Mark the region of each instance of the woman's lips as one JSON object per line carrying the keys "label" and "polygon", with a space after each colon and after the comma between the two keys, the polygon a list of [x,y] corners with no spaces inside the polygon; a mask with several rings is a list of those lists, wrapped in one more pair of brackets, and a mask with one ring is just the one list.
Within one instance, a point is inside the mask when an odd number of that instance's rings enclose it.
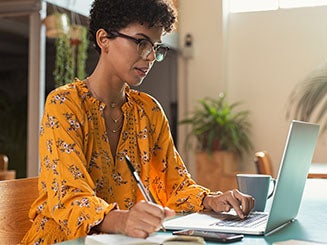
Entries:
{"label": "woman's lips", "polygon": [[136,71],[139,76],[142,77],[146,76],[147,74],[148,69],[146,68],[135,68]]}

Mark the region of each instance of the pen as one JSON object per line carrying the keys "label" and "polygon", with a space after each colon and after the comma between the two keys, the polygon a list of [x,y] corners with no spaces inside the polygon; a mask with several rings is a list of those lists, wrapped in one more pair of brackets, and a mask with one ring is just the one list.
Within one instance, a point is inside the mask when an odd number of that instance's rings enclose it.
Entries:
{"label": "pen", "polygon": [[[125,154],[125,159],[128,166],[132,174],[132,175],[137,183],[138,186],[144,197],[146,201],[154,203],[156,203],[154,199],[148,194],[138,174],[138,173],[133,166],[128,156],[126,155]],[[165,227],[162,224],[161,229],[164,231],[166,231]]]}

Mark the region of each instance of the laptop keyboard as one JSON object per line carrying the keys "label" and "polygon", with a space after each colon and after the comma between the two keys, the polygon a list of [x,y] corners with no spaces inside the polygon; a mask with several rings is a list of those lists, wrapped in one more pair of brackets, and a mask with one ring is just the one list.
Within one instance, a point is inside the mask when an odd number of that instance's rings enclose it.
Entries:
{"label": "laptop keyboard", "polygon": [[238,227],[256,227],[261,225],[266,222],[268,218],[268,214],[266,213],[251,213],[244,219],[243,220],[241,219],[236,215],[234,215],[226,214],[226,218],[225,216],[224,219],[217,222],[211,225],[218,226]]}

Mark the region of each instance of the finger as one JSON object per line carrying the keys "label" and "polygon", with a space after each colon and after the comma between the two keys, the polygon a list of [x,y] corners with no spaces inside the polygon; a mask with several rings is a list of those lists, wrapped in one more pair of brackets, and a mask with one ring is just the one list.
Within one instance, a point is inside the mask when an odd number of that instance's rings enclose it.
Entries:
{"label": "finger", "polygon": [[165,218],[174,217],[176,214],[177,213],[173,210],[168,208],[169,207],[164,207],[164,212]]}
{"label": "finger", "polygon": [[138,219],[142,220],[145,224],[144,225],[149,227],[150,228],[145,231],[152,233],[152,232],[160,229],[162,222],[166,216],[164,208],[161,206],[153,203],[145,202],[141,202],[138,206]]}
{"label": "finger", "polygon": [[232,193],[231,191],[229,196],[228,194],[228,198],[227,200],[229,204],[230,204],[237,214],[241,219],[244,219],[245,217],[241,208],[241,201],[235,197],[235,191],[237,190],[233,190]]}
{"label": "finger", "polygon": [[210,209],[214,210],[216,212],[229,212],[231,209],[231,205],[230,205],[228,200],[230,195],[231,195],[230,191],[228,191],[217,197],[210,197],[211,202],[208,202]]}
{"label": "finger", "polygon": [[225,212],[229,212],[231,209],[232,208],[231,205],[230,205],[227,203],[225,203],[224,206],[224,210]]}
{"label": "finger", "polygon": [[139,229],[135,228],[130,230],[125,234],[131,237],[140,238],[147,238],[150,234],[143,230],[144,229]]}
{"label": "finger", "polygon": [[254,198],[248,195],[243,194],[237,190],[234,190],[234,196],[241,202],[242,210],[243,214],[247,215],[252,209],[254,206]]}
{"label": "finger", "polygon": [[249,207],[247,211],[247,214],[249,214],[252,210],[254,208],[255,202],[255,197],[254,199],[251,195],[250,199],[250,203]]}
{"label": "finger", "polygon": [[159,230],[159,228],[161,223],[160,219],[156,218],[155,218],[147,213],[141,212],[143,213],[136,212],[131,210],[128,220],[126,224],[127,235],[142,237],[147,236],[152,233],[158,230]]}
{"label": "finger", "polygon": [[146,230],[146,231],[151,233],[157,230],[159,230],[163,220],[164,220],[164,215],[159,215],[159,216],[152,214],[154,213],[149,212],[144,212],[140,218],[145,223],[144,226]]}
{"label": "finger", "polygon": [[254,198],[250,196],[246,196],[245,201],[243,201],[247,203],[246,207],[243,208],[242,206],[242,209],[244,214],[247,215],[250,213],[254,206],[254,202],[255,202]]}
{"label": "finger", "polygon": [[249,204],[250,199],[243,195],[237,190],[234,190],[234,195],[236,199],[238,199],[241,204],[242,210],[243,213],[245,214],[249,208],[250,206],[250,202]]}
{"label": "finger", "polygon": [[153,216],[158,217],[158,218],[163,220],[165,217],[165,212],[163,207],[157,204],[145,201],[142,200],[133,207],[134,208],[141,212],[143,212],[151,214]]}
{"label": "finger", "polygon": [[153,203],[149,203],[148,202],[149,206],[147,206],[147,211],[154,215],[155,216],[161,219],[162,220],[166,217],[166,213],[165,208],[157,204]]}

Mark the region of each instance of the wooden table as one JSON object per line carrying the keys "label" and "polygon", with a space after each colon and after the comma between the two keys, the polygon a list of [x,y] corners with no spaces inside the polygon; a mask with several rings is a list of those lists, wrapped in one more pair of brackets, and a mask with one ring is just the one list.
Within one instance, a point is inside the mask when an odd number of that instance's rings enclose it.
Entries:
{"label": "wooden table", "polygon": [[[318,242],[322,244],[327,244],[327,237],[326,233],[327,229],[327,213],[325,212],[327,200],[327,192],[325,191],[327,187],[327,179],[308,179],[304,191],[303,199],[301,205],[298,216],[294,222],[286,226],[282,229],[268,236],[257,236],[245,235],[242,241],[236,243],[236,244],[251,245],[271,245],[276,242],[280,241],[284,241],[292,239]],[[65,245],[84,245],[85,238],[79,238],[74,240],[63,242],[58,244]],[[215,244],[220,244],[222,243],[207,242],[208,245]]]}
{"label": "wooden table", "polygon": [[309,171],[308,178],[327,178],[327,163],[312,163]]}

